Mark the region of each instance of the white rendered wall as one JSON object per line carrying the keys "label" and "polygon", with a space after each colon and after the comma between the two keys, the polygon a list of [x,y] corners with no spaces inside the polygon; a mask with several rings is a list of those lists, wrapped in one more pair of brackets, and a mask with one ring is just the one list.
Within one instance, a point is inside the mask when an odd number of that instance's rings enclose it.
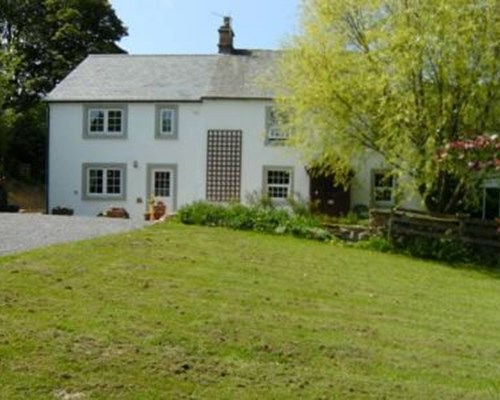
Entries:
{"label": "white rendered wall", "polygon": [[[386,170],[390,168],[384,160],[382,156],[372,151],[367,151],[364,157],[356,162],[354,167],[355,173],[354,177],[351,183],[351,209],[357,205],[364,205],[368,207],[377,207],[373,204],[372,197],[372,170]],[[409,191],[405,193],[400,193],[404,199],[398,206],[410,209],[419,210],[424,210],[425,208],[420,195],[413,191]]]}
{"label": "white rendered wall", "polygon": [[[135,218],[141,218],[147,207],[147,164],[177,164],[177,188],[175,188],[177,208],[187,203],[205,199],[207,131],[211,129],[237,129],[243,131],[241,192],[243,201],[247,193],[263,190],[263,166],[293,167],[294,173],[293,190],[308,199],[309,181],[305,169],[291,150],[280,146],[265,146],[265,107],[272,103],[261,101],[221,101],[214,100],[201,103],[178,103],[179,114],[178,139],[174,140],[155,139],[155,103],[128,103],[127,123],[127,139],[83,138],[83,104],[50,104],[49,196],[49,210],[58,205],[73,208],[78,215],[96,215],[112,206],[123,207]],[[82,196],[82,167],[83,163],[126,163],[126,200],[85,200]]]}

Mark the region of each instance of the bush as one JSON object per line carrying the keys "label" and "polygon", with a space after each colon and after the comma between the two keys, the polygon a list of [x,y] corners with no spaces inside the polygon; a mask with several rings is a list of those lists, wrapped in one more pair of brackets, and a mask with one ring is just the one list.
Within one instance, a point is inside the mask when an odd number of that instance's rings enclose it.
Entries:
{"label": "bush", "polygon": [[226,207],[209,203],[207,202],[199,201],[183,207],[178,212],[178,216],[183,223],[188,224],[210,226],[221,226],[226,218],[227,211]]}
{"label": "bush", "polygon": [[367,240],[358,242],[357,247],[365,249],[370,250],[386,253],[389,252],[393,252],[395,249],[393,244],[387,239],[381,236],[372,236]]}
{"label": "bush", "polygon": [[303,216],[308,217],[312,216],[315,209],[317,209],[317,205],[319,202],[319,200],[315,202],[310,202],[302,199],[298,193],[295,197],[287,197],[287,204],[295,215]]}
{"label": "bush", "polygon": [[247,230],[293,236],[322,241],[332,240],[332,236],[328,231],[322,228],[319,220],[311,215],[298,215],[287,209],[274,207],[269,207],[262,203],[256,203],[250,206],[240,204],[218,205],[205,202],[196,202],[182,207],[178,212],[178,217],[182,223],[210,226],[220,226],[240,230]]}
{"label": "bush", "polygon": [[458,240],[451,238],[433,238],[417,236],[409,238],[401,238],[395,242],[396,250],[412,256],[451,263],[473,263],[478,261],[476,253],[470,246]]}

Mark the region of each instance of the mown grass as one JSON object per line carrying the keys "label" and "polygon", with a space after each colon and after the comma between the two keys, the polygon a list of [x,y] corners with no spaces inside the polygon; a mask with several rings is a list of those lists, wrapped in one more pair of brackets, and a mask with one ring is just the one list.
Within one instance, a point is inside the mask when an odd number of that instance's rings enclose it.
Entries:
{"label": "mown grass", "polygon": [[0,259],[0,399],[84,398],[89,399],[166,399],[391,398],[419,399],[494,398],[500,397],[500,282],[498,274],[449,267],[435,263],[290,238],[221,229],[166,224],[127,234],[50,248]]}

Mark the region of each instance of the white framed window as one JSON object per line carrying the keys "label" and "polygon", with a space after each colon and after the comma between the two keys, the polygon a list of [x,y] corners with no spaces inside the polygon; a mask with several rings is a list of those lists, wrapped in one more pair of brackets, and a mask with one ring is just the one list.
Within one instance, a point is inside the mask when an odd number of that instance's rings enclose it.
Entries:
{"label": "white framed window", "polygon": [[278,116],[276,111],[274,107],[268,106],[266,109],[266,143],[270,144],[284,143],[289,137],[289,132],[284,131],[280,128]]}
{"label": "white framed window", "polygon": [[157,170],[153,172],[153,192],[155,197],[171,197],[171,170]]}
{"label": "white framed window", "polygon": [[372,170],[372,203],[376,206],[390,206],[395,203],[395,199],[396,177],[387,170]]}
{"label": "white framed window", "polygon": [[271,200],[285,200],[292,195],[293,187],[293,169],[288,167],[274,167],[270,166],[268,167],[264,167],[264,187],[265,193]]}
{"label": "white framed window", "polygon": [[156,117],[155,130],[155,137],[158,139],[167,139],[172,140],[178,138],[179,124],[179,106],[175,104],[157,104],[155,113]]}
{"label": "white framed window", "polygon": [[126,164],[83,164],[83,198],[87,200],[108,198],[119,199],[125,199]]}
{"label": "white framed window", "polygon": [[89,135],[96,134],[122,134],[123,124],[123,114],[122,110],[116,109],[117,110],[107,109],[89,109]]}
{"label": "white framed window", "polygon": [[175,123],[176,117],[175,119],[176,110],[169,108],[162,108],[160,111],[160,122],[159,120],[160,128],[160,135],[168,135],[170,136],[175,134]]}
{"label": "white framed window", "polygon": [[84,138],[122,138],[126,137],[126,122],[127,110],[125,105],[115,105],[111,104],[107,105],[103,104],[94,104],[84,106]]}

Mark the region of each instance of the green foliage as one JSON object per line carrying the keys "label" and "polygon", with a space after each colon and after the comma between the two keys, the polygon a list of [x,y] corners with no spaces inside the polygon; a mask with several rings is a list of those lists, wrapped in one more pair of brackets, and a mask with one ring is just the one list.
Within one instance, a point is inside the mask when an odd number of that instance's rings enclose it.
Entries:
{"label": "green foliage", "polygon": [[246,194],[246,201],[249,205],[254,207],[273,208],[275,207],[275,203],[273,203],[272,199],[264,192],[254,191]]}
{"label": "green foliage", "polygon": [[14,110],[7,105],[8,101],[8,94],[11,90],[13,77],[12,72],[12,68],[16,59],[9,56],[0,46],[0,178],[5,174],[5,159],[12,134],[12,127],[16,118],[16,114]]}
{"label": "green foliage", "polygon": [[[47,93],[90,53],[109,53],[122,52],[115,43],[128,32],[115,13],[108,0],[0,0],[0,32],[2,39],[0,43],[0,168],[6,168],[11,175],[17,176],[19,163],[28,163],[36,174],[32,177],[42,180],[45,164],[46,128],[45,124],[46,114],[40,99]],[[17,121],[12,117],[18,115]]]}
{"label": "green foliage", "polygon": [[394,245],[397,251],[416,257],[441,261],[449,263],[473,263],[479,261],[479,257],[473,248],[462,242],[451,238],[432,238],[417,236],[418,237],[405,238],[395,241]]}
{"label": "green foliage", "polygon": [[120,51],[115,43],[128,32],[115,13],[108,0],[0,0],[0,22],[3,26],[4,36],[3,47],[19,58],[15,71],[16,88],[12,93],[17,106],[24,109],[38,102],[39,98],[48,92],[78,64],[90,53],[108,53]]}
{"label": "green foliage", "polygon": [[356,243],[354,247],[386,253],[394,253],[403,254],[418,258],[440,261],[451,264],[474,264],[495,267],[499,267],[499,259],[493,254],[489,254],[479,251],[471,246],[452,238],[431,238],[419,236],[412,236],[400,237],[395,240],[390,240],[385,237],[376,235],[371,237],[367,240]]}
{"label": "green foliage", "polygon": [[354,211],[349,211],[347,215],[344,217],[339,218],[338,221],[339,224],[352,225],[356,225],[359,223],[360,219],[357,213],[353,212]]}
{"label": "green foliage", "polygon": [[287,198],[287,204],[290,208],[294,214],[303,216],[307,217],[312,216],[315,209],[316,209],[317,205],[311,202],[305,200],[298,195]]}
{"label": "green foliage", "polygon": [[185,224],[191,225],[214,226],[220,226],[226,220],[227,208],[208,202],[199,201],[185,206],[178,210],[177,215],[181,222]]}
{"label": "green foliage", "polygon": [[394,252],[395,250],[393,243],[384,237],[376,235],[371,237],[367,240],[358,242],[356,246],[363,249],[376,251],[384,253]]}
{"label": "green foliage", "polygon": [[43,181],[45,169],[46,157],[45,158],[46,149],[47,131],[48,131],[46,118],[47,110],[45,104],[39,103],[26,110],[17,117],[15,122],[11,127],[11,135],[7,149],[9,158],[6,162],[6,166],[12,177],[25,180],[27,178],[20,174],[20,164],[23,163],[31,166],[31,170],[29,178],[36,181]]}
{"label": "green foliage", "polygon": [[348,172],[346,165],[355,165],[363,158],[375,153],[382,155],[400,179],[400,189],[434,196],[427,204],[435,211],[452,212],[457,210],[460,200],[473,193],[473,178],[461,169],[445,169],[436,155],[447,143],[469,136],[469,132],[499,132],[500,94],[500,66],[498,60],[500,29],[500,3],[496,0],[432,0],[428,1],[370,0],[308,0],[303,8],[302,29],[286,49],[274,80],[279,95],[278,108],[288,116],[284,129],[294,132],[292,142],[312,164],[323,164],[335,170],[338,180]]}
{"label": "green foliage", "polygon": [[289,210],[282,208],[253,205],[248,206],[236,203],[225,205],[219,205],[200,201],[183,207],[178,211],[177,215],[180,221],[186,224],[212,226],[221,226],[241,230],[249,230],[260,232],[272,233],[282,235],[290,235],[303,238],[324,241],[331,240],[332,236],[328,231],[322,228],[319,220],[310,215],[296,214]]}

